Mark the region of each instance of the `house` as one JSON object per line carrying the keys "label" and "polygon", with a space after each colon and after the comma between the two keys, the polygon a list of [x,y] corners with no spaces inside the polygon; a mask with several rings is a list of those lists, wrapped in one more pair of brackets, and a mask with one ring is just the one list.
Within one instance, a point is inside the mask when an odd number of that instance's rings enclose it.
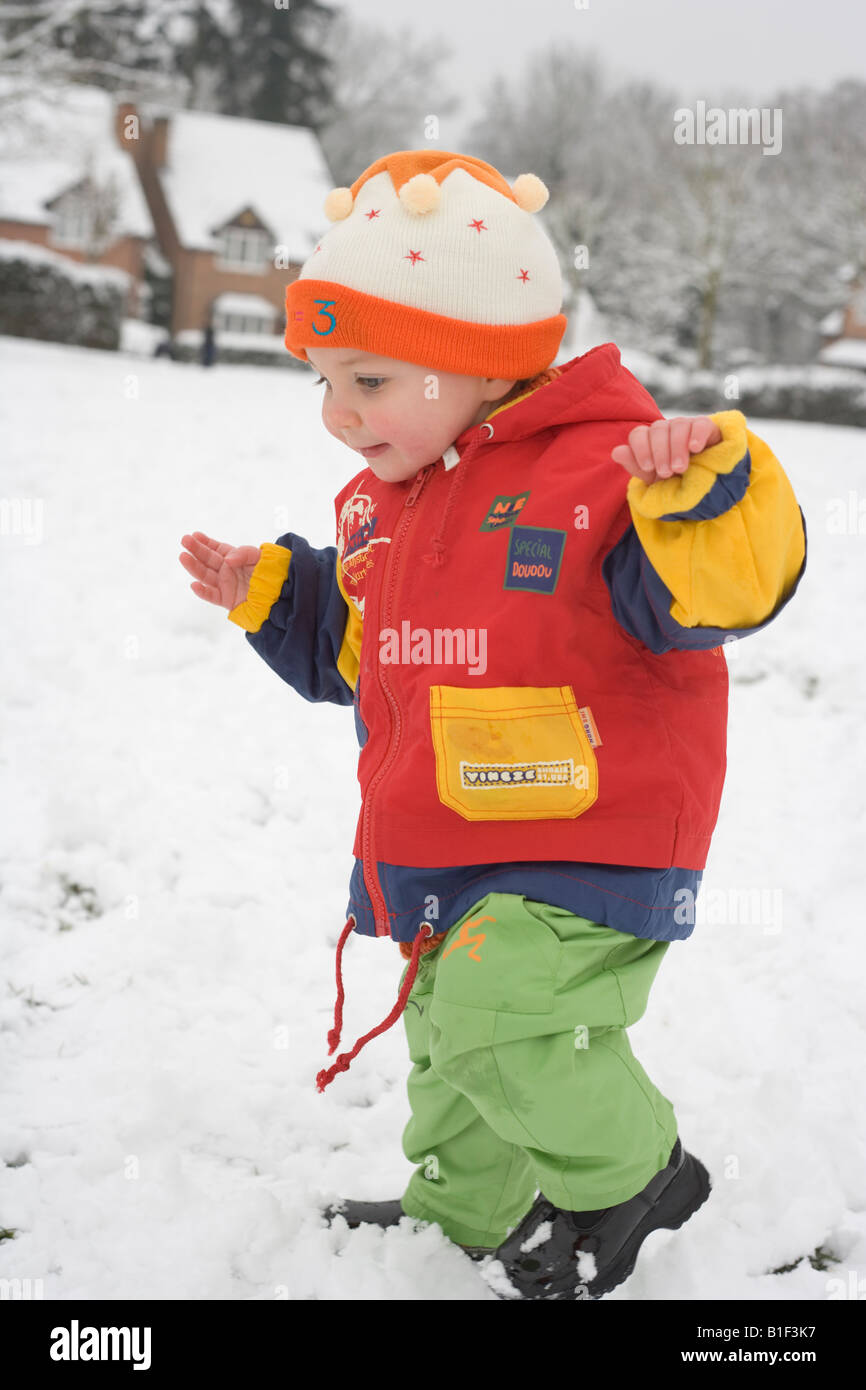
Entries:
{"label": "house", "polygon": [[15,92],[0,78],[4,117],[0,139],[0,239],[23,240],[80,262],[119,267],[132,277],[126,313],[131,319],[149,319],[148,270],[170,280],[169,331],[178,343],[199,344],[205,327],[211,323],[221,346],[239,346],[285,358],[285,289],[315,247],[324,219],[322,205],[334,182],[314,132],[306,128],[185,110],[168,112],[114,97],[98,87],[70,84],[36,92]]}
{"label": "house", "polygon": [[145,252],[155,233],[134,161],[116,140],[113,97],[97,88],[72,84],[48,93],[12,92],[7,81],[3,91],[3,122],[0,137],[0,238],[39,246],[76,262],[120,268],[131,276],[126,311],[130,317],[142,317],[146,301],[143,273]]}
{"label": "house", "polygon": [[824,364],[836,366],[849,366],[866,370],[866,279],[854,280],[848,303],[842,308],[831,311],[820,324],[823,344],[817,359]]}
{"label": "house", "polygon": [[222,344],[244,341],[284,355],[285,289],[314,249],[323,221],[322,205],[334,183],[315,133],[307,128],[188,110],[148,115],[130,101],[117,104],[115,126],[119,145],[132,151],[161,252],[174,274],[170,332],[175,339],[197,341],[210,322]]}

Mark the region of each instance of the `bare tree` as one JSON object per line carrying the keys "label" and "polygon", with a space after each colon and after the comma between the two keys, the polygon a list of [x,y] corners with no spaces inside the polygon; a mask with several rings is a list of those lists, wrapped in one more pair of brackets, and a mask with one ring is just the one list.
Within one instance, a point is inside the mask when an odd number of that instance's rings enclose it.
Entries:
{"label": "bare tree", "polygon": [[672,253],[672,231],[663,224],[669,208],[665,164],[671,140],[673,97],[647,83],[632,83],[626,88],[613,87],[599,58],[577,46],[549,45],[528,57],[525,72],[511,82],[496,77],[491,85],[483,115],[469,132],[473,151],[510,175],[531,171],[543,179],[552,195],[543,213],[545,227],[558,249],[565,283],[564,310],[568,314],[581,289],[587,289],[615,332],[634,333],[635,324],[653,340],[653,350],[673,356],[679,335],[680,291],[685,271]]}
{"label": "bare tree", "polygon": [[117,235],[119,228],[121,197],[117,176],[113,171],[101,178],[97,174],[92,154],[87,159],[87,169],[82,186],[82,197],[87,233],[85,251],[88,261],[97,261]]}
{"label": "bare tree", "polygon": [[162,24],[173,22],[168,0],[147,0],[135,7],[125,6],[117,0],[41,0],[28,4],[7,4],[0,6],[0,79],[0,105],[14,107],[21,94],[32,94],[47,86],[69,82],[91,82],[112,87],[124,84],[142,96],[178,98],[181,87],[178,77],[155,69],[144,60],[144,46],[125,45],[122,57],[99,58],[64,44],[64,35],[72,26],[84,21],[98,29],[101,16],[105,22],[125,13],[132,34],[142,24],[152,38]]}
{"label": "bare tree", "polygon": [[328,40],[328,52],[334,62],[334,108],[318,129],[319,138],[336,184],[349,186],[368,165],[387,152],[407,148],[450,147],[445,118],[453,113],[458,104],[438,75],[439,66],[451,54],[447,46],[414,36],[408,26],[397,32],[356,22],[343,11],[333,23]]}

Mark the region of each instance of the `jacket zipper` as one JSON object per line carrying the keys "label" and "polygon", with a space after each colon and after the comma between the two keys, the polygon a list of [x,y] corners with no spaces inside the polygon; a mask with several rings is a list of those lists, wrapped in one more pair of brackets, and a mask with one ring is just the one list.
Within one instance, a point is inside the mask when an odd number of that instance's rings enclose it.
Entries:
{"label": "jacket zipper", "polygon": [[[394,735],[388,752],[368,785],[365,801],[362,828],[362,859],[367,888],[373,905],[375,936],[389,936],[390,932],[387,910],[371,849],[371,809],[373,793],[394,761],[401,736],[401,724],[399,706],[386,680],[382,663],[377,660],[380,685],[391,707]],[[416,513],[412,509],[436,464],[421,469],[404,500],[404,506],[397,533],[392,542],[392,553],[396,556],[388,578],[387,609],[390,614],[396,586],[397,570],[400,564],[402,541]],[[381,608],[381,627],[388,627],[384,602]]]}
{"label": "jacket zipper", "polygon": [[[395,760],[401,737],[401,723],[399,705],[387,682],[382,664],[377,660],[380,685],[391,707],[395,736],[388,753],[369,782],[365,798],[362,826],[362,860],[368,892],[373,906],[375,936],[389,936],[390,932],[387,910],[371,850],[372,799],[374,792]],[[419,496],[437,464],[431,464],[419,471],[404,501],[404,507],[397,534],[392,540],[393,566],[389,573],[386,599],[381,606],[381,627],[388,627],[396,589],[401,556],[401,546],[409,527],[417,512],[413,511]],[[488,439],[480,433],[467,444],[461,456],[460,466],[464,466],[468,457]]]}

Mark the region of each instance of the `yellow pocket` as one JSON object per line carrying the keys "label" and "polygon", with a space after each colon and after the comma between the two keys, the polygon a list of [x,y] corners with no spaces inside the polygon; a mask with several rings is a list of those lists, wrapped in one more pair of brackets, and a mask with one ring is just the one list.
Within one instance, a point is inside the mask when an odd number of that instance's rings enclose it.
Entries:
{"label": "yellow pocket", "polygon": [[572,687],[494,687],[485,689],[438,685],[430,688],[430,713],[439,800],[467,820],[517,820],[576,817],[592,806],[598,796],[598,769],[595,753],[583,726]]}

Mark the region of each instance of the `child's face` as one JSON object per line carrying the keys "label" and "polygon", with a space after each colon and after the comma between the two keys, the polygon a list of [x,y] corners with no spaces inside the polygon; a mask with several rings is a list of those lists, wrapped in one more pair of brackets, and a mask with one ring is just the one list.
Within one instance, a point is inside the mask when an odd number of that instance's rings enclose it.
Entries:
{"label": "child's face", "polygon": [[[327,431],[360,454],[378,478],[392,483],[413,477],[421,467],[436,462],[463,430],[485,418],[494,402],[509,392],[514,380],[482,378],[443,372],[416,364],[362,352],[351,348],[317,348],[306,350],[310,363],[325,380],[322,417]],[[362,452],[371,446],[384,446],[369,454]]]}

